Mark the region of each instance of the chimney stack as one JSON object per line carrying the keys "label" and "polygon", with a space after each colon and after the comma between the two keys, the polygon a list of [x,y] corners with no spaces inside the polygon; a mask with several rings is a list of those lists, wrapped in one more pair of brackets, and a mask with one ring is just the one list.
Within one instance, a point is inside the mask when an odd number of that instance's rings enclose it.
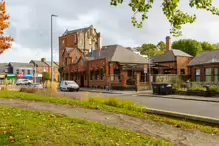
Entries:
{"label": "chimney stack", "polygon": [[98,51],[100,49],[102,49],[102,37],[100,33],[98,33],[98,49],[97,47]]}
{"label": "chimney stack", "polygon": [[172,37],[168,36],[166,38],[166,52],[170,51],[171,49],[171,38]]}
{"label": "chimney stack", "polygon": [[41,58],[41,62],[46,62],[46,58]]}

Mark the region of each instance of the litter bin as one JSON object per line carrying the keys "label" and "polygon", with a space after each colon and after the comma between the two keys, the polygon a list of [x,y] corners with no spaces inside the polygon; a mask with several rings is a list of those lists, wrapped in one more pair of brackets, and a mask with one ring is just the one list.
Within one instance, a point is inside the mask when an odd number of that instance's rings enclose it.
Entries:
{"label": "litter bin", "polygon": [[160,84],[153,84],[155,83],[152,84],[153,94],[160,94]]}
{"label": "litter bin", "polygon": [[172,85],[170,84],[160,84],[160,95],[166,95],[174,93],[173,92]]}

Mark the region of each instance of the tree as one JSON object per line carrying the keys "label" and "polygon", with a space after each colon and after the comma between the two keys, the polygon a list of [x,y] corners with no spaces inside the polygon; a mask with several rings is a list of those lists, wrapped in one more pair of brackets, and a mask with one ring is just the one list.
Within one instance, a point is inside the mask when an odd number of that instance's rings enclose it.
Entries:
{"label": "tree", "polygon": [[199,53],[203,51],[202,48],[202,47],[201,43],[195,40],[189,39],[181,39],[181,40],[173,42],[172,47],[174,49],[182,50],[182,51],[191,55],[194,56],[198,55]]}
{"label": "tree", "polygon": [[[196,15],[191,15],[180,10],[179,11],[179,6],[180,0],[162,0],[162,9],[164,14],[167,18],[169,22],[171,25],[170,33],[174,35],[174,36],[178,36],[182,35],[181,29],[183,24],[194,23],[196,19]],[[154,0],[130,0],[129,5],[134,13],[134,15],[131,19],[134,26],[135,27],[141,28],[143,26],[143,22],[148,18],[147,14],[152,7]],[[189,5],[192,9],[193,8],[205,10],[210,12],[214,15],[219,15],[219,9],[217,8],[212,5],[212,0],[189,0]],[[111,5],[116,6],[123,3],[125,1],[123,0],[111,0]],[[141,16],[141,20],[139,21],[138,22],[136,18],[138,13],[142,14]]]}
{"label": "tree", "polygon": [[215,44],[211,44],[207,42],[203,42],[201,43],[203,51],[216,50],[217,46]]}
{"label": "tree", "polygon": [[8,21],[10,18],[10,16],[6,14],[6,2],[3,0],[1,0],[0,3],[0,54],[4,53],[3,52],[11,47],[11,43],[13,40],[13,38],[9,36],[4,36],[4,32],[8,27],[9,29],[10,22]]}
{"label": "tree", "polygon": [[166,50],[166,44],[162,41],[161,41],[157,44],[157,48],[162,51],[165,50]]}
{"label": "tree", "polygon": [[150,57],[162,55],[164,52],[163,50],[159,50],[161,49],[156,46],[157,45],[151,44],[143,44],[141,48],[138,49],[142,55],[149,55]]}
{"label": "tree", "polygon": [[50,80],[51,75],[50,74],[49,72],[44,72],[43,75],[43,80],[46,81]]}

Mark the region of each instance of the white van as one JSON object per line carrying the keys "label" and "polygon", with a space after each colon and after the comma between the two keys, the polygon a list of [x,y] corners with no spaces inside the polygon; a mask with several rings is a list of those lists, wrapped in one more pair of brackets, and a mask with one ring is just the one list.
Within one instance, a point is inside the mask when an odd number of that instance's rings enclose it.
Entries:
{"label": "white van", "polygon": [[60,86],[60,90],[63,91],[79,91],[80,88],[78,84],[74,81],[70,81],[64,80],[65,81],[61,81]]}

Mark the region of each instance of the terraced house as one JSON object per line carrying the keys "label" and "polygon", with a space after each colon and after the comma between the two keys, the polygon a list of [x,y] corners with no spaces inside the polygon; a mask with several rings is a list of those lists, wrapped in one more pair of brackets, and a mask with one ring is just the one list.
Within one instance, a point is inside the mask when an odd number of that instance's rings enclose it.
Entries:
{"label": "terraced house", "polygon": [[148,64],[147,59],[122,46],[118,45],[111,45],[102,47],[102,38],[100,34],[96,30],[93,26],[85,28],[71,31],[66,31],[59,39],[59,52],[60,54],[59,59],[59,63],[61,75],[64,80],[75,80],[81,87],[85,86],[88,87],[93,86],[102,87],[111,86],[114,88],[126,89],[129,88],[134,88],[137,86],[144,86],[144,77],[143,66]]}

